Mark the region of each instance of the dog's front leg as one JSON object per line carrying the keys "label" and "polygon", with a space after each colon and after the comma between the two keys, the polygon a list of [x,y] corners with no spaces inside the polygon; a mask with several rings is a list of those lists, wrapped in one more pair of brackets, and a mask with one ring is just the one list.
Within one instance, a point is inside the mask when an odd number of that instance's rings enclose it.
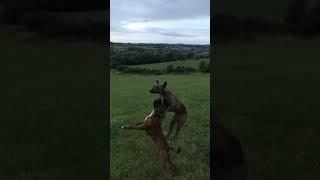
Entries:
{"label": "dog's front leg", "polygon": [[144,122],[140,122],[135,125],[136,126],[137,126],[143,123]]}
{"label": "dog's front leg", "polygon": [[130,129],[141,130],[145,130],[145,126],[144,122],[141,122],[139,123],[134,126],[123,126],[123,124],[121,128],[124,129]]}

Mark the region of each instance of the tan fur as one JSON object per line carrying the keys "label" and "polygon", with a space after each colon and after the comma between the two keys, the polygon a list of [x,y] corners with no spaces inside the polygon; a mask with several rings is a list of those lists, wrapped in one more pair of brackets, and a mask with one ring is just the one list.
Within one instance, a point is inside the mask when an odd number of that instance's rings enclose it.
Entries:
{"label": "tan fur", "polygon": [[174,138],[175,140],[179,134],[180,131],[187,119],[187,111],[185,105],[179,100],[177,96],[169,91],[166,87],[166,82],[162,85],[159,84],[157,80],[157,84],[150,90],[151,93],[160,94],[160,96],[168,106],[166,110],[168,112],[173,112],[175,113],[172,120],[171,120],[168,133],[166,137],[168,138],[170,135],[174,126],[176,125],[176,132]]}
{"label": "tan fur", "polygon": [[[157,149],[159,153],[160,161],[160,167],[161,171],[166,179],[170,179],[172,175],[172,173],[173,172],[169,173],[170,169],[175,169],[175,165],[170,161],[170,156],[169,151],[171,150],[175,151],[174,150],[173,148],[169,146],[163,133],[161,127],[161,122],[165,117],[166,106],[161,106],[156,108],[155,108],[150,115],[145,118],[144,121],[134,126],[122,126],[123,129],[128,129],[145,130],[147,134],[148,135],[149,135],[155,144]],[[180,151],[178,150],[177,154]]]}
{"label": "tan fur", "polygon": [[169,130],[167,135],[167,139],[169,137],[171,133],[174,126],[175,124],[176,126],[176,132],[174,138],[174,139],[178,136],[180,131],[187,119],[187,112],[186,108],[182,102],[177,98],[178,97],[169,91],[170,90],[165,89],[166,93],[160,95],[163,97],[164,101],[168,103],[169,105],[167,109],[168,112],[174,112],[174,115],[170,123]]}

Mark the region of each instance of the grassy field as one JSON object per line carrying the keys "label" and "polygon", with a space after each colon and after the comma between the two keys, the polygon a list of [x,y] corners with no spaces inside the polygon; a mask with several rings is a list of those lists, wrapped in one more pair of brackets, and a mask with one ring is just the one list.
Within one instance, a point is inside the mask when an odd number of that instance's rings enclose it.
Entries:
{"label": "grassy field", "polygon": [[39,42],[22,42],[16,40],[13,32],[6,31],[2,26],[0,31],[1,87],[0,91],[1,95],[0,112],[1,110],[0,133],[1,148],[0,153],[0,179],[80,179],[106,179],[106,164],[107,160],[106,139],[107,110],[106,87],[107,83],[106,70],[106,55],[104,46],[70,46],[63,43],[53,43],[45,41]]}
{"label": "grassy field", "polygon": [[320,144],[320,112],[318,108],[320,100],[320,73],[319,50],[318,46],[320,40],[301,40],[297,39],[290,41],[264,41],[243,43],[218,44],[216,50],[216,82],[215,91],[216,109],[221,113],[223,123],[232,130],[239,137],[248,156],[249,172],[249,180],[274,180],[289,179],[293,180],[308,179],[320,179]]}
{"label": "grassy field", "polygon": [[170,62],[158,63],[149,64],[139,65],[133,65],[129,67],[135,67],[151,69],[156,69],[165,70],[168,65],[173,65],[174,67],[179,66],[192,67],[196,69],[197,69],[199,68],[199,64],[202,60],[208,63],[211,60],[209,59],[198,59],[200,60],[195,60],[177,61]]}
{"label": "grassy field", "polygon": [[[208,179],[209,175],[209,155],[210,151],[209,138],[210,133],[209,124],[209,107],[210,109],[209,90],[209,74],[178,75],[141,76],[111,74],[111,118],[110,127],[111,159],[110,163],[111,171],[111,179],[160,179],[160,173],[159,156],[151,139],[142,131],[125,131],[120,129],[122,119],[127,125],[142,121],[151,112],[153,100],[159,96],[153,95],[148,92],[157,79],[161,82],[168,81],[167,87],[179,97],[186,106],[188,111],[188,119],[180,134],[176,147],[180,146],[182,151],[178,154],[172,153],[173,161],[177,166],[179,173],[176,179],[186,180],[189,179]],[[164,131],[168,130],[168,125],[172,117],[172,113],[168,113],[166,118],[163,123]]]}

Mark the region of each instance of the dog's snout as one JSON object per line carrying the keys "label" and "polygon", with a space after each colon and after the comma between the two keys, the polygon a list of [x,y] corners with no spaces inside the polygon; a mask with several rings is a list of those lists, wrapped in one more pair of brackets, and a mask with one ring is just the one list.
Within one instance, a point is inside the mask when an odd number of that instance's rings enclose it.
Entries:
{"label": "dog's snout", "polygon": [[151,93],[154,93],[154,90],[152,89],[148,91]]}

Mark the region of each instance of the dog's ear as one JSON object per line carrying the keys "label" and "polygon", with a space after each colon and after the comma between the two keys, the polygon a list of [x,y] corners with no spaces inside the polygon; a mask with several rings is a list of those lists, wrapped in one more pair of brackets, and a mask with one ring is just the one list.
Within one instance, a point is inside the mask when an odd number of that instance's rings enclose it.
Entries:
{"label": "dog's ear", "polygon": [[156,79],[156,83],[159,84],[159,81],[157,80]]}
{"label": "dog's ear", "polygon": [[165,83],[161,86],[164,88],[166,88],[167,84],[167,82],[163,82]]}

